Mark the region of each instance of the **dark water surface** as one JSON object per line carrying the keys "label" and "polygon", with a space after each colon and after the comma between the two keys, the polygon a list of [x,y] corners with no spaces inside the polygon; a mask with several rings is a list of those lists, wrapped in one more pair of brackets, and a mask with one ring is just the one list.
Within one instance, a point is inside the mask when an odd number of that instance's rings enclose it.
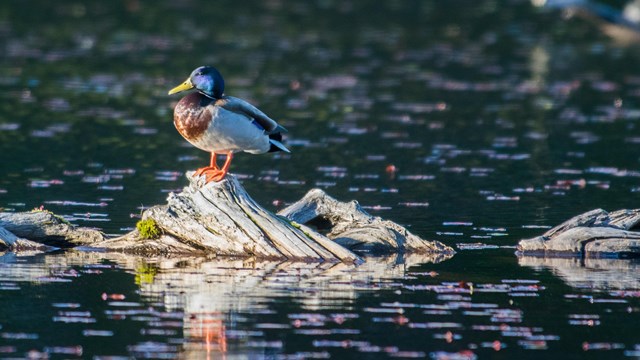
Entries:
{"label": "dark water surface", "polygon": [[[516,258],[513,248],[519,239],[535,236],[567,218],[598,207],[608,210],[638,207],[640,167],[640,81],[638,44],[619,44],[590,22],[535,8],[527,1],[399,1],[377,2],[326,1],[289,3],[282,1],[112,1],[3,1],[0,9],[0,209],[24,212],[43,205],[75,224],[99,228],[112,235],[131,230],[144,207],[163,203],[168,193],[186,186],[184,172],[207,164],[209,155],[187,144],[173,128],[172,110],[179,97],[165,94],[203,63],[217,66],[226,78],[227,94],[248,99],[290,130],[285,141],[293,154],[237,155],[231,168],[258,202],[275,211],[319,186],[340,200],[356,199],[372,213],[406,225],[417,235],[456,246],[460,251],[451,259],[435,263],[427,257],[373,259],[361,266],[185,259],[149,259],[69,252],[0,257],[0,357],[105,358],[337,358],[422,357],[442,359],[640,357],[640,278],[638,261]],[[476,242],[485,250],[468,250]]]}

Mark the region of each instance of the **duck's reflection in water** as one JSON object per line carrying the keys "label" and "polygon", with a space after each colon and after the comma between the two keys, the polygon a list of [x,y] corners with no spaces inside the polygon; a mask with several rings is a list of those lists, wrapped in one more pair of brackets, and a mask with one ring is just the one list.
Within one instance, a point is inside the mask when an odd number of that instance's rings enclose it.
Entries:
{"label": "duck's reflection in water", "polygon": [[[121,269],[134,275],[129,284],[109,285],[112,290],[123,292],[117,298],[112,294],[102,294],[109,302],[118,303],[114,299],[131,299],[137,296],[127,292],[133,288],[143,300],[134,312],[140,312],[156,319],[149,323],[150,329],[144,330],[144,334],[155,336],[182,330],[183,335],[179,351],[184,358],[221,358],[234,351],[228,344],[230,339],[241,346],[247,345],[256,351],[274,346],[273,342],[261,340],[261,329],[268,329],[270,325],[287,326],[280,321],[276,324],[258,324],[256,318],[272,314],[280,316],[277,303],[285,303],[309,311],[345,312],[355,309],[354,301],[360,291],[375,291],[390,287],[405,275],[407,269],[413,265],[442,262],[452,255],[411,254],[367,258],[364,264],[284,262],[262,261],[251,259],[212,259],[192,257],[178,258],[151,258],[112,253],[93,253],[70,251],[56,254],[38,254],[22,257],[15,254],[6,254],[0,258],[0,277],[8,281],[40,282],[44,279],[73,272],[79,277],[93,269]],[[135,348],[147,351],[147,342]],[[73,299],[79,302],[87,302],[87,299]]]}

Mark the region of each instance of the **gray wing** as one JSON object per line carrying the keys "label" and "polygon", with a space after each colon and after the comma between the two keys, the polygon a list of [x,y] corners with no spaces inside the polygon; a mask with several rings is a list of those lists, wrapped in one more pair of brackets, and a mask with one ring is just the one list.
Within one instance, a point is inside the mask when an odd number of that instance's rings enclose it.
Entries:
{"label": "gray wing", "polygon": [[230,96],[225,96],[221,99],[224,100],[218,105],[227,110],[238,113],[241,113],[255,120],[268,134],[279,133],[286,133],[287,131],[284,127],[280,126],[277,122],[269,117],[259,109],[242,99]]}

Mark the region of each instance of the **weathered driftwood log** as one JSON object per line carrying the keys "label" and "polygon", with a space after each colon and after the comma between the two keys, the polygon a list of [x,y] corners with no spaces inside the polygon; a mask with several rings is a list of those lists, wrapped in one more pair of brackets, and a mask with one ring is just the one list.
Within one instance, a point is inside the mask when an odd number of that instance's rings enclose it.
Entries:
{"label": "weathered driftwood log", "polygon": [[87,228],[78,228],[73,226],[61,218],[48,211],[43,211],[35,210],[30,212],[12,213],[0,212],[0,248],[8,248],[16,250],[27,249],[34,250],[39,249],[44,250],[56,247],[71,247],[79,245],[85,245],[104,240],[103,234],[98,231]]}
{"label": "weathered driftwood log", "polygon": [[353,201],[346,203],[340,202],[328,195],[320,189],[312,189],[302,199],[279,212],[278,214],[298,223],[307,224],[315,224],[318,228],[328,227],[327,237],[339,244],[354,251],[364,251],[372,253],[409,252],[454,253],[453,249],[437,241],[426,241],[414,235],[403,227],[393,222],[372,216],[363,210],[357,201]]}
{"label": "weathered driftwood log", "polygon": [[[136,230],[117,238],[107,239],[99,231],[83,228],[75,228],[52,214],[40,211],[28,213],[2,214],[0,224],[8,233],[0,236],[7,247],[14,248],[17,240],[22,238],[57,247],[82,246],[89,249],[144,254],[198,254],[296,260],[360,262],[360,257],[347,248],[380,250],[452,254],[452,249],[438,242],[425,241],[413,235],[399,225],[373,217],[363,212],[356,203],[345,204],[328,197],[318,190],[313,190],[302,200],[286,210],[284,214],[291,213],[291,219],[267,211],[252,199],[233,175],[229,175],[219,183],[203,184],[203,178],[193,177],[191,172],[187,177],[191,183],[180,193],[168,195],[167,204],[150,208],[143,213],[143,219],[153,227],[153,237]],[[328,233],[337,239],[334,241],[302,223],[319,218],[328,219],[334,228]],[[322,208],[312,216],[311,208]],[[340,214],[330,218],[329,213]]]}
{"label": "weathered driftwood log", "polygon": [[163,252],[190,252],[228,256],[253,256],[262,258],[341,261],[350,262],[360,261],[358,256],[321,235],[304,226],[297,226],[286,219],[279,217],[264,209],[248,195],[235,176],[229,174],[222,182],[205,184],[202,177],[194,177],[188,174],[190,184],[179,194],[170,193],[167,205],[151,207],[143,213],[143,219],[152,219],[161,231],[161,237],[152,240],[143,238],[137,230],[122,237],[95,244],[97,247],[138,253]]}
{"label": "weathered driftwood log", "polygon": [[638,227],[640,220],[640,209],[626,210],[620,210],[609,213],[601,209],[596,209],[570,219],[546,232],[542,235],[531,239],[521,240],[518,245],[518,250],[524,254],[539,255],[561,255],[572,254],[584,257],[640,257],[640,233]]}

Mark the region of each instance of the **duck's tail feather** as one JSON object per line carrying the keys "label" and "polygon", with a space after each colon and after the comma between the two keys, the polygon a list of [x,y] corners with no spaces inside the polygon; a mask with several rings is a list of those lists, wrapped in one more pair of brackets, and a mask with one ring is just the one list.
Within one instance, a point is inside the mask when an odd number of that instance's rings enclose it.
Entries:
{"label": "duck's tail feather", "polygon": [[270,134],[269,137],[270,147],[269,152],[273,152],[282,151],[289,153],[290,153],[290,150],[285,147],[281,142],[282,138],[282,136],[280,133]]}
{"label": "duck's tail feather", "polygon": [[281,133],[288,133],[288,130],[282,126],[278,124],[276,128],[272,132],[271,130],[270,134]]}

